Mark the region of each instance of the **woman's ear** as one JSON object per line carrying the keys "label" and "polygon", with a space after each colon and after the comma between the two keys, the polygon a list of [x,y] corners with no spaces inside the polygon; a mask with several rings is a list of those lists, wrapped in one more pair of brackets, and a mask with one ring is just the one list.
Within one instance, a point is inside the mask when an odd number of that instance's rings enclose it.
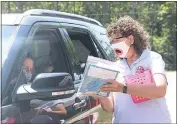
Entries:
{"label": "woman's ear", "polygon": [[129,38],[130,44],[134,44],[134,39],[133,35],[130,35]]}

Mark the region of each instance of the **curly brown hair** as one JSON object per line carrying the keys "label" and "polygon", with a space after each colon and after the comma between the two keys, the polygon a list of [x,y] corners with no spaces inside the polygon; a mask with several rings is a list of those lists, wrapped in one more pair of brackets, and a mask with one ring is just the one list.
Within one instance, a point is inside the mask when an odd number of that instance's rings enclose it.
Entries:
{"label": "curly brown hair", "polygon": [[150,50],[150,46],[149,41],[150,37],[148,33],[145,31],[143,27],[140,23],[129,16],[122,16],[124,17],[120,17],[116,22],[109,25],[107,29],[108,37],[111,37],[112,34],[116,35],[120,35],[120,34],[124,37],[128,37],[129,35],[133,35],[134,39],[134,43],[133,46],[138,54],[141,54],[142,53],[144,49],[149,48]]}

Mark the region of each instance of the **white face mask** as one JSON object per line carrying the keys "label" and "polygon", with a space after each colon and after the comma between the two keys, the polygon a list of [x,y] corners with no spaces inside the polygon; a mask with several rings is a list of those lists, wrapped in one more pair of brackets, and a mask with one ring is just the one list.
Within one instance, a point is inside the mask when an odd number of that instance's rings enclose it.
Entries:
{"label": "white face mask", "polygon": [[30,81],[32,77],[32,73],[30,72],[24,72],[27,82],[29,82]]}
{"label": "white face mask", "polygon": [[124,42],[126,41],[123,41],[118,43],[112,44],[111,48],[112,47],[116,52],[117,56],[121,58],[125,58],[127,55],[128,51],[130,47],[131,46],[129,46]]}

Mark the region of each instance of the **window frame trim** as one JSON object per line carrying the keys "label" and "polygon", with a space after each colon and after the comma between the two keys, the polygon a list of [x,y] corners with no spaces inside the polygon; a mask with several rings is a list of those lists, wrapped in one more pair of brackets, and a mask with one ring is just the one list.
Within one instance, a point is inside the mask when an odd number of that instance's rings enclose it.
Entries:
{"label": "window frame trim", "polygon": [[104,50],[100,44],[99,40],[98,40],[96,36],[95,38],[95,35],[92,30],[92,28],[86,25],[82,25],[70,23],[64,22],[66,23],[62,22],[60,24],[61,28],[67,28],[65,27],[69,28],[74,27],[79,28],[83,30],[87,31],[92,39],[92,42],[96,43],[94,44],[97,45],[98,48],[101,53],[101,54],[105,60],[106,59],[109,60],[109,58],[107,54]]}

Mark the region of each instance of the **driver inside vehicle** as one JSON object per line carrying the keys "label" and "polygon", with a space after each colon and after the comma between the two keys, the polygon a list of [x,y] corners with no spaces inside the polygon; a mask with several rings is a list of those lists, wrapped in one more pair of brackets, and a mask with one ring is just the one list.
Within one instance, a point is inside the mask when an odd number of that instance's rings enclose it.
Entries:
{"label": "driver inside vehicle", "polygon": [[33,72],[34,66],[34,62],[32,56],[29,54],[28,53],[25,59],[23,67],[23,71],[27,81],[27,83],[30,83],[32,79]]}
{"label": "driver inside vehicle", "polygon": [[[32,78],[34,66],[34,62],[32,56],[29,54],[28,53],[24,61],[23,66],[23,71],[25,76],[24,81],[26,78],[27,83],[28,83],[32,82]],[[9,82],[9,86],[6,88],[8,89],[7,92],[7,96],[11,96],[11,92],[9,91],[12,91],[14,88],[16,84],[18,77],[16,76],[13,77],[15,78],[11,78],[13,79]],[[11,101],[11,98],[9,97],[7,97],[7,99],[3,101],[3,105],[4,104]]]}
{"label": "driver inside vehicle", "polygon": [[[34,72],[35,68],[34,67],[34,60],[31,54],[29,53],[28,53],[25,59],[23,66],[23,71],[26,78],[27,83],[31,83],[36,75]],[[53,69],[54,69],[52,64],[45,66],[43,66],[43,71],[40,73],[52,73]]]}

